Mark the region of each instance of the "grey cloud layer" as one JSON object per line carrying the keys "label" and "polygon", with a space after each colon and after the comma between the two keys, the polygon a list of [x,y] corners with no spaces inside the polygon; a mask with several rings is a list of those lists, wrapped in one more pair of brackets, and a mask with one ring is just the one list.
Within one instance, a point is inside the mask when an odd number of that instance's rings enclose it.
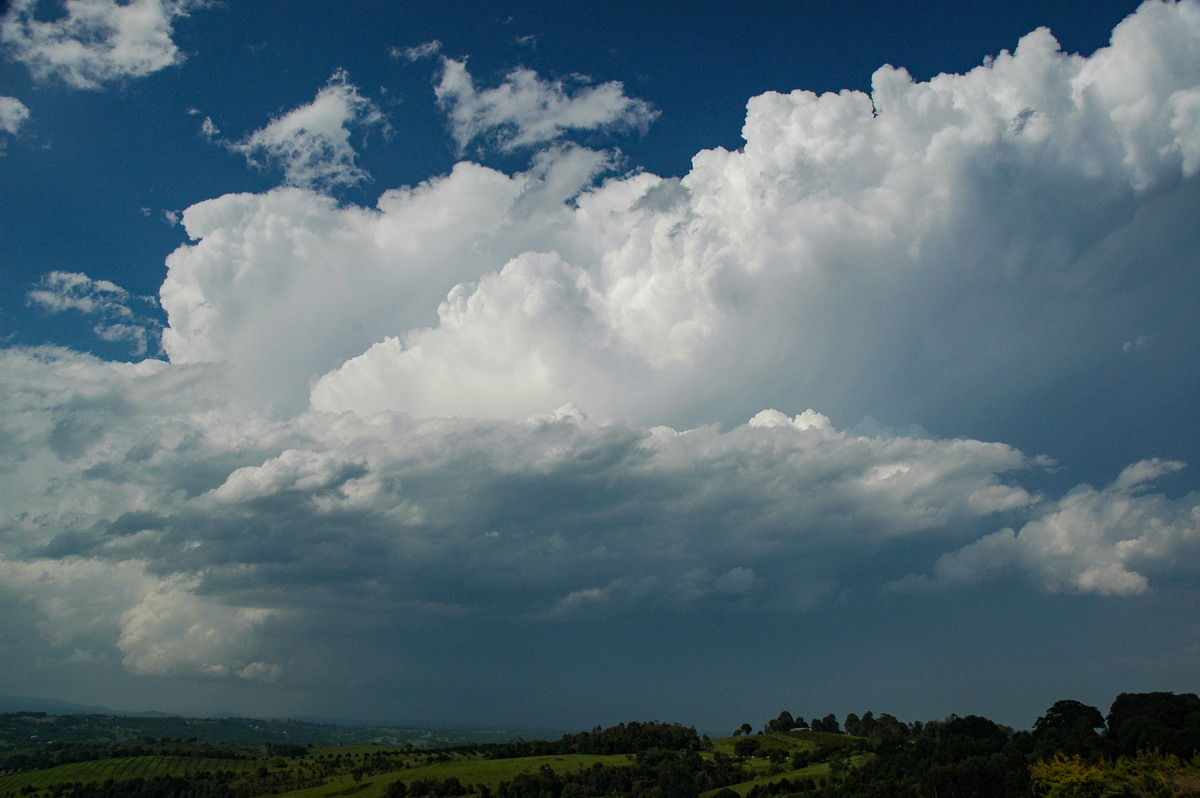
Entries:
{"label": "grey cloud layer", "polygon": [[[0,576],[6,595],[33,605],[46,647],[61,657],[102,657],[115,648],[131,673],[270,681],[288,677],[299,648],[336,638],[335,610],[385,617],[481,616],[548,623],[616,611],[662,613],[700,606],[707,612],[765,611],[789,614],[826,602],[864,558],[913,546],[967,547],[935,564],[937,577],[947,584],[968,582],[980,549],[1004,548],[1011,562],[1057,573],[1049,587],[1115,593],[1146,588],[1146,573],[1169,575],[1179,554],[1190,552],[1200,527],[1194,495],[1177,501],[1130,493],[1165,467],[1141,465],[1109,491],[1078,491],[1056,501],[1033,496],[1015,480],[1039,465],[1005,444],[841,432],[812,410],[795,417],[768,410],[725,433],[712,426],[682,431],[595,424],[574,411],[519,422],[307,413],[285,422],[229,418],[203,387],[213,380],[212,367],[108,364],[63,351],[7,351],[2,366],[9,383],[23,387],[3,398],[6,477],[0,495],[5,519]],[[905,574],[904,556],[876,579],[924,589],[935,583]],[[1025,518],[1023,531],[973,539]],[[1043,529],[1055,529],[1068,544],[1046,545]],[[1062,525],[1086,503],[1087,524]],[[290,630],[286,644],[271,630],[282,623]]]}
{"label": "grey cloud layer", "polygon": [[[115,651],[130,672],[265,683],[293,679],[310,652],[343,634],[347,608],[368,619],[472,617],[550,624],[611,613],[762,612],[789,616],[834,599],[849,581],[908,590],[948,590],[1013,573],[1042,590],[1135,595],[1192,569],[1200,520],[1196,495],[1168,496],[1153,487],[1180,465],[1147,458],[1108,484],[1045,497],[1032,488],[1048,461],[1001,443],[846,427],[830,419],[889,414],[922,423],[977,406],[1024,413],[1067,372],[1084,374],[1195,340],[1200,152],[1200,5],[1148,3],[1115,32],[1112,46],[1088,58],[1063,54],[1045,30],[966,75],[944,75],[922,85],[890,67],[876,73],[873,94],[767,94],[749,101],[743,151],[702,151],[681,180],[640,173],[595,180],[615,168],[613,155],[554,143],[518,175],[461,162],[450,174],[384,193],[374,208],[353,207],[301,186],[211,199],[183,213],[190,242],[171,255],[160,299],[170,319],[162,341],[171,363],[116,364],[58,350],[6,350],[1,358],[0,437],[7,455],[0,490],[0,590],[51,657],[101,658]],[[521,145],[556,140],[563,129],[645,118],[619,88],[581,96],[528,75],[512,77],[502,95],[458,93],[460,144],[494,131]],[[345,122],[370,111],[347,81],[333,81],[306,109],[320,124],[285,115],[260,132],[286,164],[355,166]],[[1148,385],[1168,404],[1180,398],[1173,376],[1189,359]],[[310,148],[294,135],[303,128],[328,134]],[[549,115],[546,128],[526,123],[525,113]],[[1088,400],[1086,383],[1062,401]]]}

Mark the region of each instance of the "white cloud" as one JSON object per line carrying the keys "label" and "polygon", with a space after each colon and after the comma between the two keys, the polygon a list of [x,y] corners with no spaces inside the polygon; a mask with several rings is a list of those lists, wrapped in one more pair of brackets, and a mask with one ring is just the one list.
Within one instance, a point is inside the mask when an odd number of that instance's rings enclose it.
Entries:
{"label": "white cloud", "polygon": [[1111,485],[1101,490],[1082,485],[1056,502],[1047,503],[1039,516],[1016,532],[1007,528],[939,558],[931,578],[910,577],[897,583],[897,587],[932,587],[973,583],[1012,571],[1027,573],[1047,590],[1112,595],[1128,595],[1146,592],[1152,584],[1146,574],[1170,572],[1180,561],[1192,562],[1200,539],[1200,495],[1194,494],[1172,501],[1159,494],[1145,493],[1148,481],[1183,468],[1183,463],[1149,460],[1129,466]]}
{"label": "white cloud", "polygon": [[229,195],[196,205],[184,211],[184,227],[197,244],[180,248],[168,258],[168,275],[159,295],[170,322],[162,341],[172,362],[216,362],[229,367],[236,382],[233,400],[242,406],[306,409],[310,382],[392,334],[434,322],[438,304],[457,283],[479,278],[537,243],[540,237],[570,217],[561,203],[606,162],[602,155],[574,149],[535,166],[528,174],[509,176],[469,163],[458,164],[450,175],[413,187],[384,193],[376,210],[337,205],[329,198],[290,188],[259,195]]}
{"label": "white cloud", "polygon": [[441,42],[437,40],[432,40],[418,45],[405,48],[392,47],[389,52],[392,58],[397,59],[404,59],[410,62],[414,62],[421,59],[431,57],[438,54],[441,50],[442,46]]}
{"label": "white cloud", "polygon": [[133,311],[134,303],[155,304],[154,298],[135,296],[108,280],[95,280],[82,273],[55,271],[42,276],[36,288],[27,293],[28,300],[49,312],[56,313],[72,310],[97,318],[93,332],[103,340],[114,343],[127,343],[133,355],[156,354],[159,348],[158,339],[162,325],[152,317]]}
{"label": "white cloud", "polygon": [[561,81],[546,81],[527,68],[513,69],[499,86],[481,90],[477,89],[464,61],[442,58],[442,73],[436,88],[437,101],[449,117],[451,134],[462,152],[475,139],[505,151],[534,146],[559,139],[568,132],[601,129],[645,129],[659,113],[646,101],[626,96],[620,81],[591,85],[583,78],[577,79],[579,86],[572,91]]}
{"label": "white cloud", "polygon": [[[374,103],[362,96],[343,70],[337,70],[313,101],[272,120],[265,128],[256,131],[241,141],[228,143],[229,148],[244,155],[250,164],[283,168],[285,184],[323,190],[360,183],[370,176],[357,165],[357,153],[350,142],[351,131],[385,124],[385,119]],[[202,129],[204,136],[213,137],[218,131],[206,116]]]}
{"label": "white cloud", "polygon": [[28,292],[29,300],[52,312],[59,312],[72,309],[88,314],[99,312],[105,312],[117,316],[133,316],[127,304],[130,298],[128,292],[110,281],[92,279],[83,274],[55,271],[44,275],[37,288]]}
{"label": "white cloud", "polygon": [[38,628],[66,662],[103,660],[114,647],[123,655],[123,663],[132,673],[156,675],[177,674],[211,677],[233,674],[256,681],[274,681],[281,673],[280,666],[261,662],[246,663],[238,654],[253,647],[253,631],[273,614],[261,610],[221,607],[190,592],[188,581],[175,576],[159,580],[146,572],[145,563],[134,560],[111,562],[77,558],[12,561],[0,554],[0,597],[7,593],[36,606],[39,615]]}
{"label": "white cloud", "polygon": [[749,101],[743,152],[704,151],[681,181],[640,173],[592,184],[612,159],[576,147],[539,152],[529,172],[511,175],[468,163],[418,186],[384,193],[375,209],[340,206],[303,191],[227,196],[196,205],[184,214],[193,244],[174,252],[161,298],[170,318],[165,349],[175,362],[222,362],[236,380],[235,401],[248,406],[301,409],[309,400],[319,410],[524,417],[574,402],[594,417],[679,425],[745,419],[765,406],[821,408],[848,424],[870,414],[888,424],[936,423],[941,434],[956,434],[1001,416],[1018,425],[1026,403],[1049,392],[1070,408],[1101,391],[1126,391],[1121,382],[1061,384],[1064,372],[1104,375],[1129,340],[1163,341],[1145,356],[1168,359],[1172,342],[1200,333],[1188,301],[1198,242],[1189,220],[1195,191],[1185,155],[1200,133],[1179,111],[1181,97],[1200,84],[1200,36],[1191,6],[1150,4],[1119,27],[1113,45],[1088,58],[1061,53],[1047,31],[1032,32],[1017,48],[970,72],[918,83],[891,67],[876,73],[874,94],[765,94]]}
{"label": "white cloud", "polygon": [[26,65],[38,81],[58,79],[75,88],[96,90],[114,82],[146,76],[182,61],[183,56],[172,39],[174,21],[207,4],[205,0],[64,0],[65,16],[47,21],[38,18],[44,0],[13,0],[11,8],[0,24],[0,41],[10,57]]}
{"label": "white cloud", "polygon": [[[15,136],[29,117],[30,113],[28,108],[16,98],[4,96],[0,96],[0,134]],[[6,142],[4,138],[0,138],[0,155],[4,152]]]}
{"label": "white cloud", "polygon": [[138,602],[120,616],[120,632],[115,646],[124,654],[123,663],[131,673],[146,675],[194,674],[212,678],[234,675],[254,681],[274,681],[283,670],[277,665],[260,661],[248,662],[240,655],[255,648],[254,630],[273,616],[273,612],[252,608],[230,608],[204,600],[191,591],[194,585],[183,579],[172,578],[161,581]]}
{"label": "white cloud", "polygon": [[285,492],[314,493],[338,488],[363,470],[363,466],[352,458],[337,452],[311,452],[289,449],[260,465],[243,467],[234,471],[212,495],[223,502],[241,502]]}

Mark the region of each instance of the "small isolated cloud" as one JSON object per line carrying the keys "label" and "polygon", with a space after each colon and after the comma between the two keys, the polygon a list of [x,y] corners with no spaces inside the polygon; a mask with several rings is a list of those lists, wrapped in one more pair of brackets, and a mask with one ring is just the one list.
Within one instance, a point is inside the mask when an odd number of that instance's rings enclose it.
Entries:
{"label": "small isolated cloud", "polygon": [[441,51],[442,43],[438,40],[432,40],[418,45],[405,48],[393,47],[389,50],[389,55],[394,59],[398,60],[402,59],[412,62],[436,55]]}
{"label": "small isolated cloud", "polygon": [[75,88],[97,90],[112,82],[143,77],[180,62],[185,58],[172,40],[174,20],[208,4],[206,0],[65,0],[66,16],[49,21],[38,20],[38,12],[49,4],[39,0],[13,0],[11,10],[0,25],[0,44],[11,58],[26,65],[37,81],[58,79]]}
{"label": "small isolated cloud", "polygon": [[576,78],[578,85],[573,91],[562,81],[541,79],[533,70],[521,67],[512,70],[498,87],[478,90],[463,61],[443,57],[441,77],[436,87],[437,102],[449,118],[451,133],[461,152],[472,140],[481,139],[503,151],[534,146],[559,139],[569,131],[605,129],[644,129],[658,116],[658,111],[645,101],[625,96],[623,84],[616,81],[590,86],[584,78]]}
{"label": "small isolated cloud", "polygon": [[6,143],[5,135],[15,136],[30,115],[29,109],[14,97],[0,96],[0,155],[4,154]]}
{"label": "small isolated cloud", "polygon": [[29,109],[20,101],[12,97],[0,96],[0,132],[15,136],[30,114]]}
{"label": "small isolated cloud", "polygon": [[1146,345],[1148,341],[1147,336],[1137,336],[1134,340],[1125,342],[1122,346],[1122,351],[1126,353],[1139,349]]}
{"label": "small isolated cloud", "polygon": [[[251,164],[260,167],[275,166],[283,169],[286,185],[323,190],[356,184],[370,176],[357,165],[357,154],[350,141],[351,130],[385,124],[385,118],[374,103],[360,95],[357,87],[349,83],[345,70],[337,70],[313,101],[272,120],[270,124],[241,141],[227,144],[230,149],[244,155]],[[212,137],[219,131],[207,116],[202,126],[202,134]]]}
{"label": "small isolated cloud", "polygon": [[35,288],[26,294],[29,302],[51,313],[76,311],[96,319],[93,331],[100,338],[111,343],[127,343],[131,348],[132,354],[139,356],[147,354],[152,348],[157,352],[161,323],[133,309],[134,303],[157,304],[155,298],[134,296],[121,287],[107,280],[95,280],[82,273],[55,271],[44,275]]}

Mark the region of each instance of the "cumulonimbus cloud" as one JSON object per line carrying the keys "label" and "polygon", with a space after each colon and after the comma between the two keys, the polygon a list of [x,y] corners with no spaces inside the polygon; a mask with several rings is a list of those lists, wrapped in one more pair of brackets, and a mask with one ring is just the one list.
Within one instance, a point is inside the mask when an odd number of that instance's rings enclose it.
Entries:
{"label": "cumulonimbus cloud", "polygon": [[[296,409],[313,381],[312,406],[326,411],[523,416],[574,402],[596,417],[671,424],[746,418],[764,406],[825,408],[852,422],[865,415],[967,426],[1001,393],[1010,415],[1070,370],[1101,374],[1126,354],[1161,358],[1197,324],[1187,302],[1197,235],[1182,221],[1195,198],[1198,127],[1190,111],[1200,83],[1196,7],[1154,2],[1117,27],[1112,45],[1089,57],[1064,54],[1044,29],[966,75],[942,75],[924,84],[889,66],[875,74],[873,94],[765,94],[749,102],[743,151],[704,150],[681,180],[639,173],[594,182],[612,159],[573,146],[543,152],[526,173],[512,175],[468,163],[418,186],[385,192],[375,208],[339,207],[303,192],[226,196],[193,207],[183,219],[196,243],[173,253],[161,297],[172,322],[165,338],[172,360],[222,362],[249,375],[242,396]],[[267,339],[287,356],[260,364],[251,350]],[[1082,401],[1096,388],[1079,383],[1079,396],[1062,391],[1063,402]],[[1135,340],[1154,342],[1131,353],[1122,345]]]}
{"label": "cumulonimbus cloud", "polygon": [[[1062,392],[1064,406],[1086,406],[1091,385],[1063,386],[1063,375],[1110,371],[1199,333],[1194,305],[1200,236],[1193,219],[1200,190],[1200,5],[1149,2],[1114,31],[1112,45],[1088,57],[1065,54],[1044,30],[968,73],[917,83],[900,69],[880,69],[871,92],[765,94],[749,101],[742,151],[702,151],[683,178],[614,173],[613,156],[556,141],[516,175],[469,162],[361,208],[298,186],[210,199],[183,212],[190,243],[172,253],[161,292],[169,363],[111,364],[61,350],[5,350],[0,413],[8,470],[0,486],[9,581],[26,579],[29,562],[115,562],[149,575],[146,590],[95,610],[99,636],[46,645],[72,651],[107,635],[136,672],[192,672],[225,678],[289,679],[285,639],[329,638],[333,608],[365,608],[364,617],[493,617],[543,623],[616,609],[799,612],[831,600],[854,568],[873,560],[862,582],[951,587],[1014,573],[1041,589],[1132,596],[1193,567],[1198,499],[1154,490],[1177,466],[1148,458],[1100,489],[1083,486],[1049,498],[1035,488],[1046,461],[1005,443],[895,431],[858,420],[887,414],[920,423],[954,417],[964,408],[1032,415],[1033,397]],[[1164,362],[1146,390],[1163,406],[1189,398],[1185,361]],[[229,628],[230,649],[203,650],[187,629]],[[348,104],[328,117],[338,139]]]}

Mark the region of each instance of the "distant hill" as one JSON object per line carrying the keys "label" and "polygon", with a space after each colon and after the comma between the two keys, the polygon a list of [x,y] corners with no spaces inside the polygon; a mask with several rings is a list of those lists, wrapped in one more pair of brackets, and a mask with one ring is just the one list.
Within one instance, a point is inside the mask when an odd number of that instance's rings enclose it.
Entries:
{"label": "distant hill", "polygon": [[237,745],[356,745],[367,744],[441,748],[480,743],[507,742],[517,737],[528,739],[548,739],[556,734],[525,731],[468,729],[435,729],[382,725],[339,725],[293,720],[270,720],[243,718],[197,718],[170,716],[156,713],[122,714],[95,707],[83,707],[84,712],[74,711],[78,705],[50,701],[37,704],[16,703],[21,707],[42,706],[48,709],[24,709],[0,714],[0,751],[20,749],[53,743],[105,744],[146,738],[190,740]]}
{"label": "distant hill", "polygon": [[53,699],[0,695],[0,713],[31,712],[44,712],[48,714],[96,714],[125,716],[166,717],[168,713],[150,711],[146,712],[135,712],[116,710],[101,706],[77,704]]}

